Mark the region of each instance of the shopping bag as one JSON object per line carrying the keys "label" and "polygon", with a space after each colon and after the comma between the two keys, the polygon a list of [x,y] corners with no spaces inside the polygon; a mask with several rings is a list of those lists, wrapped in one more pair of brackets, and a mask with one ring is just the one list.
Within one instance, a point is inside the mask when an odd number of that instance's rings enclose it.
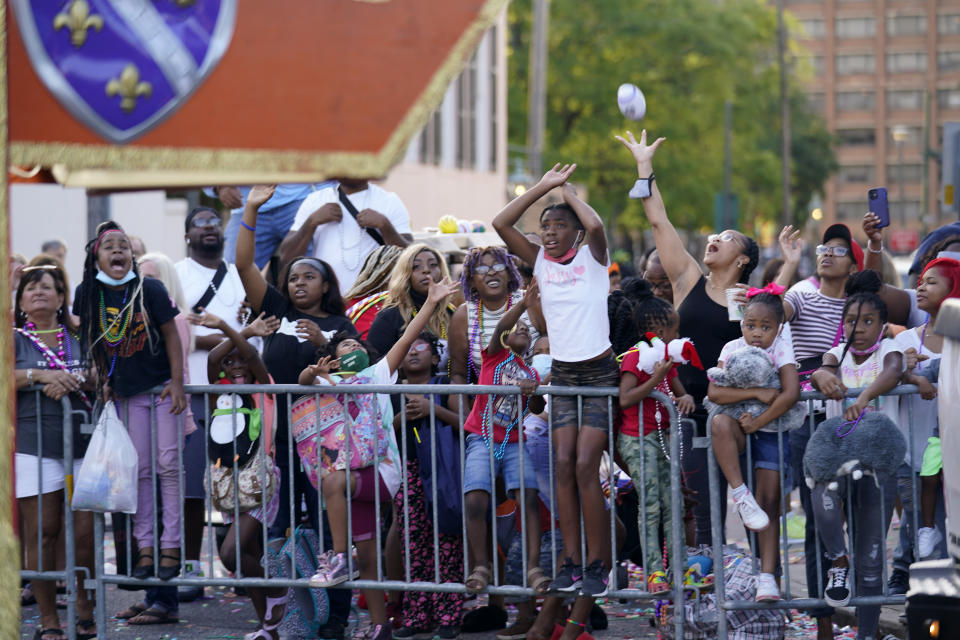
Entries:
{"label": "shopping bag", "polygon": [[138,455],[124,425],[120,420],[114,402],[110,401],[105,404],[92,435],[75,482],[72,504],[74,510],[105,512],[119,512],[131,514],[137,512]]}

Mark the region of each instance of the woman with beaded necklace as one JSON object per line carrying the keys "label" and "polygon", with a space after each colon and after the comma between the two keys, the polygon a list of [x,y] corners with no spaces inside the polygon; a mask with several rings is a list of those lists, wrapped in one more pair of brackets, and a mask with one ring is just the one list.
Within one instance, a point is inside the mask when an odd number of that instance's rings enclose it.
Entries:
{"label": "woman with beaded necklace", "polygon": [[[18,390],[16,432],[15,487],[28,569],[51,571],[55,569],[56,545],[63,519],[65,475],[73,474],[82,460],[85,444],[79,432],[79,420],[74,423],[73,470],[64,470],[62,397],[68,396],[75,410],[89,409],[89,401],[81,390],[85,381],[80,362],[81,350],[69,312],[68,293],[62,267],[52,264],[38,264],[24,268],[15,297],[15,385]],[[46,640],[63,638],[55,602],[55,585],[52,581],[34,580],[31,585],[40,610],[40,627],[36,636]],[[77,565],[93,570],[93,521],[91,512],[74,512]],[[96,635],[93,620],[93,603],[82,588],[77,588],[78,638],[90,638]],[[35,385],[43,386],[42,392],[20,390]],[[40,548],[38,549],[38,528],[42,528]],[[38,413],[41,428],[37,432]]]}

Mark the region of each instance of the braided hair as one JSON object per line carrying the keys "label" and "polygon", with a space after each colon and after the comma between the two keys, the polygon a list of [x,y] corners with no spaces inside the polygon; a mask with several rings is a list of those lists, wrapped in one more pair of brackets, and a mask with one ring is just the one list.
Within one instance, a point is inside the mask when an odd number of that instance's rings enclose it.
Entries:
{"label": "braided hair", "polygon": [[631,285],[631,293],[634,297],[634,302],[637,331],[639,336],[670,324],[676,312],[673,306],[668,302],[653,295],[649,282],[641,279]]}
{"label": "braided hair", "polygon": [[465,301],[474,302],[479,299],[479,293],[472,287],[471,282],[475,269],[481,262],[483,256],[488,255],[492,256],[496,262],[501,262],[506,265],[508,278],[507,288],[509,293],[519,290],[523,281],[517,269],[513,256],[504,248],[495,246],[473,247],[465,258],[460,280]]}
{"label": "braided hair", "polygon": [[744,266],[738,282],[745,284],[749,282],[750,276],[758,265],[759,261],[759,247],[754,239],[742,233],[740,235],[743,247],[743,253],[748,259],[748,263]]}
{"label": "braided hair", "polygon": [[[854,321],[854,331],[859,322],[864,304],[868,304],[878,311],[882,323],[887,323],[888,309],[886,303],[878,294],[884,285],[879,274],[872,270],[864,270],[851,275],[847,281],[845,290],[847,297],[843,308],[841,322],[843,323],[848,311],[853,305],[857,305],[857,314]],[[852,336],[846,336],[846,343],[838,362],[842,363],[850,348],[852,341]]]}
{"label": "braided hair", "polygon": [[[100,318],[100,297],[104,286],[96,279],[99,270],[97,252],[101,237],[107,232],[116,231],[127,235],[121,226],[113,220],[108,220],[98,225],[94,236],[85,246],[86,255],[84,260],[83,275],[75,304],[80,320],[80,342],[83,353],[82,361],[86,366],[91,364],[96,367],[98,387],[107,385],[110,368],[110,360],[107,345],[102,341],[106,333],[106,327],[102,332],[97,328]],[[155,340],[143,294],[143,279],[131,251],[131,269],[136,277],[132,280],[133,289],[126,304],[116,314],[117,319],[129,312],[140,313],[151,352],[155,349]]]}
{"label": "braided hair", "polygon": [[608,314],[610,329],[610,341],[613,349],[616,354],[624,353],[637,343],[639,339],[639,334],[637,329],[636,310],[629,297],[621,290],[615,290],[608,295]]}

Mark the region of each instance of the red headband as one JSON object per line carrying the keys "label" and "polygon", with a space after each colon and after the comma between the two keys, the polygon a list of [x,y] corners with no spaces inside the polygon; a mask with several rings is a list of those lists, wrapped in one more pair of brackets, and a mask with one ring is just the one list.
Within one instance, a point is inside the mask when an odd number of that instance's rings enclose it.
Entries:
{"label": "red headband", "polygon": [[103,231],[97,238],[94,247],[94,254],[98,252],[99,245],[104,236],[110,233],[120,233],[126,235],[122,229],[115,229],[111,228]]}
{"label": "red headband", "polygon": [[932,268],[939,268],[942,274],[951,281],[952,287],[947,297],[950,298],[960,298],[960,261],[950,258],[937,258],[930,261],[924,269],[920,276],[921,281],[926,272]]}

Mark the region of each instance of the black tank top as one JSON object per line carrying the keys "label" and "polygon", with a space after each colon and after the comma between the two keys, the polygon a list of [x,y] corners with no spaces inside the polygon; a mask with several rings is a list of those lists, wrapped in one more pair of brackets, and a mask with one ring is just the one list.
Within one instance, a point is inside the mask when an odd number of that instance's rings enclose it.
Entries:
{"label": "black tank top", "polygon": [[[722,348],[729,342],[742,336],[740,323],[729,321],[727,307],[714,302],[706,292],[706,278],[702,275],[678,308],[680,336],[690,338],[693,342],[705,369],[715,367]],[[691,394],[699,406],[707,393],[708,383],[706,372],[689,365],[683,365],[678,370],[679,378],[687,392]]]}

